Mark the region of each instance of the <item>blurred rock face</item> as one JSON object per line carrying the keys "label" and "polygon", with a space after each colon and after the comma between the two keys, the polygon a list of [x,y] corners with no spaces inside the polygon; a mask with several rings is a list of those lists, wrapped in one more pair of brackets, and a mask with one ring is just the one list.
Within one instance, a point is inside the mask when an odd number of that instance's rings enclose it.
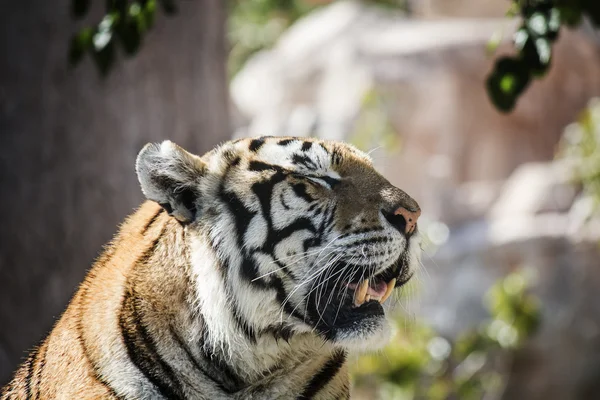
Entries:
{"label": "blurred rock face", "polygon": [[600,231],[600,218],[594,217],[591,199],[580,193],[578,187],[572,183],[570,166],[562,162],[543,163],[526,163],[519,167],[500,188],[498,199],[484,217],[455,227],[448,240],[437,252],[425,267],[428,271],[421,297],[412,311],[428,321],[443,334],[453,337],[466,327],[475,326],[487,316],[481,300],[494,281],[518,268],[524,268],[533,279],[535,291],[542,303],[542,325],[540,330],[528,344],[517,352],[512,364],[510,377],[503,399],[596,399],[600,394],[600,371],[597,366],[600,361],[600,305],[595,299],[600,288],[600,277],[598,270]]}
{"label": "blurred rock face", "polygon": [[410,3],[412,4],[416,14],[426,17],[503,17],[505,14],[510,4],[507,0],[483,0],[479,1],[463,0],[414,0]]}
{"label": "blurred rock face", "polygon": [[[514,25],[504,19],[412,20],[350,2],[337,2],[296,23],[281,39],[276,47],[253,58],[231,84],[232,99],[243,118],[236,136],[286,134],[348,140],[371,152],[376,164],[393,183],[415,196],[424,210],[422,229],[442,247],[425,259],[422,296],[411,303],[422,305],[414,312],[450,337],[487,317],[480,299],[495,280],[517,267],[528,267],[537,278],[538,292],[543,302],[544,325],[535,340],[516,356],[505,399],[577,399],[600,398],[597,371],[600,364],[600,310],[593,298],[600,288],[600,277],[597,272],[600,232],[598,221],[587,221],[590,203],[571,182],[567,164],[550,162],[565,125],[575,120],[590,98],[600,94],[600,51],[584,34],[562,30],[550,73],[542,80],[534,82],[510,115],[501,114],[491,106],[483,84],[495,58],[486,56],[486,43],[500,27],[508,37]],[[475,2],[423,0],[414,4],[418,14],[427,16],[470,15],[501,16],[508,4],[504,1],[477,2],[489,6],[486,11],[468,10]],[[504,42],[497,54],[509,51],[511,46]],[[389,143],[399,145],[400,151],[390,150]],[[443,222],[426,225],[426,220]]]}
{"label": "blurred rock face", "polygon": [[[513,25],[505,20],[457,20],[423,21],[405,19],[401,16],[366,7],[357,2],[339,2],[323,9],[300,21],[287,32],[273,50],[260,53],[236,76],[231,85],[232,100],[247,120],[237,136],[273,134],[314,135],[326,138],[359,141],[365,151],[380,147],[385,142],[370,126],[370,139],[357,138],[357,122],[365,112],[365,100],[374,93],[381,99],[379,107],[394,136],[401,142],[401,153],[392,154],[384,148],[372,152],[375,160],[394,184],[415,195],[431,215],[448,223],[456,223],[479,216],[496,194],[492,183],[504,180],[522,162],[550,160],[554,154],[554,147],[565,125],[574,120],[589,98],[600,93],[600,54],[597,48],[583,36],[564,30],[552,68],[546,79],[533,83],[511,115],[501,114],[491,106],[484,88],[484,82],[495,58],[486,56],[485,47],[492,34],[502,28],[509,35]],[[477,188],[471,182],[482,182],[485,187]],[[500,48],[499,55],[511,47],[507,45]]]}

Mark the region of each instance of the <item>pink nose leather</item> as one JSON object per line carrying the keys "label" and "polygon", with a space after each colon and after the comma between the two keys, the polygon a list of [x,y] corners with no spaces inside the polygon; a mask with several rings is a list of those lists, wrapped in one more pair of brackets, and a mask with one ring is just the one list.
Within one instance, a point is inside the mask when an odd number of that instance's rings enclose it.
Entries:
{"label": "pink nose leather", "polygon": [[413,233],[416,227],[417,221],[421,214],[421,210],[420,209],[414,212],[408,210],[403,207],[399,207],[394,213],[394,215],[402,215],[406,221],[405,234],[409,234]]}

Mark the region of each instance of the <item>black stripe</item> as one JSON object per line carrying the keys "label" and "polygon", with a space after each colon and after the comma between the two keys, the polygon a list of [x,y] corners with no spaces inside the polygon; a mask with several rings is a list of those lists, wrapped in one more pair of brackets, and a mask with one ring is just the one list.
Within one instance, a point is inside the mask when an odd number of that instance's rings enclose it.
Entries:
{"label": "black stripe", "polygon": [[119,324],[121,332],[127,351],[128,355],[132,362],[158,390],[163,396],[169,399],[183,399],[184,395],[180,383],[177,379],[172,368],[159,354],[155,343],[140,316],[137,304],[138,300],[132,289],[125,293],[119,318]]}
{"label": "black stripe", "polygon": [[302,165],[308,169],[313,170],[317,169],[317,167],[313,160],[309,157],[305,155],[301,154],[294,154],[292,157],[292,163]]}
{"label": "black stripe", "polygon": [[284,209],[289,210],[290,208],[290,206],[285,202],[284,193],[282,190],[280,193],[280,202],[284,208]]}
{"label": "black stripe", "polygon": [[295,220],[284,228],[277,230],[273,230],[273,243],[276,244],[292,235],[294,233],[298,231],[305,230],[315,233],[316,229],[309,218],[302,217]]}
{"label": "black stripe", "polygon": [[242,330],[247,339],[252,343],[256,343],[257,336],[255,331],[253,327],[248,323],[248,321],[243,318],[239,310],[239,307],[236,300],[233,296],[229,296],[232,298],[233,306],[231,310],[232,311],[232,315],[237,324]]}
{"label": "black stripe", "polygon": [[307,189],[305,184],[303,183],[297,183],[292,185],[292,188],[295,194],[299,197],[310,203],[314,201],[315,199],[307,193]]}
{"label": "black stripe", "polygon": [[341,183],[340,180],[327,176],[317,176],[314,178],[319,179],[325,181],[332,189],[334,188]]}
{"label": "black stripe", "polygon": [[249,146],[249,150],[253,152],[257,152],[264,144],[265,142],[264,138],[259,138],[251,141]]}
{"label": "black stripe", "polygon": [[272,223],[270,212],[271,208],[271,201],[274,185],[281,182],[285,179],[285,174],[281,173],[276,173],[266,180],[254,183],[251,187],[252,191],[258,198],[261,205],[262,212],[263,216],[266,220],[268,229],[271,229]]}
{"label": "black stripe", "polygon": [[321,369],[310,381],[302,393],[297,398],[297,400],[302,400],[311,399],[335,377],[343,365],[346,359],[346,354],[343,350],[338,350],[333,354],[332,358],[327,361]]}
{"label": "black stripe", "polygon": [[38,367],[35,378],[36,394],[34,398],[39,399],[40,397],[40,385],[42,372],[45,367],[47,351],[48,347],[46,340],[39,346],[44,348],[39,355]]}
{"label": "black stripe", "polygon": [[26,363],[27,373],[24,384],[25,388],[26,395],[26,399],[30,399],[31,397],[31,380],[33,376],[33,365],[39,348],[36,348],[34,351],[27,360]]}
{"label": "black stripe", "polygon": [[252,255],[245,254],[242,261],[241,268],[241,276],[249,282],[263,288],[268,287],[264,279],[259,279],[259,270],[254,259],[253,260]]}
{"label": "black stripe", "polygon": [[[223,272],[223,279],[226,286],[225,288],[227,292],[227,298],[230,299],[230,310],[234,319],[238,325],[242,332],[247,338],[250,342],[256,342],[256,335],[252,327],[244,320],[240,314],[239,309],[236,303],[236,299],[231,293],[230,287],[227,284],[227,277],[229,269],[229,265],[221,263],[219,270]],[[257,284],[260,280],[255,281],[251,283]],[[258,283],[263,287],[265,286],[262,282]],[[213,248],[218,249],[212,242]]]}
{"label": "black stripe", "polygon": [[170,211],[166,210],[170,213],[172,212],[172,208],[171,208],[170,204],[166,203],[165,205],[161,205],[161,208],[157,211],[153,217],[149,219],[149,220],[146,224],[142,229],[141,234],[144,235],[156,220],[159,216],[165,209],[167,205],[170,209]]}
{"label": "black stripe", "polygon": [[[268,326],[262,333],[271,334],[277,342],[280,338],[289,343],[289,341],[293,335],[294,332],[292,327],[284,323],[281,324]],[[271,370],[275,370],[272,367]]]}
{"label": "black stripe", "polygon": [[11,399],[14,392],[11,395],[11,397],[8,397],[9,392],[14,391],[14,380],[5,385],[4,387],[0,388],[0,399],[5,400],[9,400]]}
{"label": "black stripe", "polygon": [[324,222],[322,226],[320,228],[322,229],[321,236],[325,234],[325,232],[330,232],[333,230],[335,219],[335,215],[337,208],[337,206],[333,206],[332,208],[328,209],[329,213],[327,217],[326,218],[324,214]]}
{"label": "black stripe", "polygon": [[346,400],[350,399],[350,389],[348,383],[345,383],[339,395],[336,400]]}
{"label": "black stripe", "polygon": [[272,229],[269,230],[267,239],[262,249],[265,252],[272,255],[275,260],[276,258],[274,254],[276,245],[282,241],[286,239],[294,233],[298,231],[305,230],[315,233],[315,228],[310,219],[302,217],[295,220],[290,224],[280,230]]}
{"label": "black stripe", "polygon": [[199,348],[203,358],[210,361],[206,364],[215,369],[216,373],[224,374],[237,383],[235,384],[243,388],[245,384],[230,367],[224,359],[222,353],[213,349],[208,347],[206,344],[211,342],[207,328],[204,326],[201,333],[203,345]]}
{"label": "black stripe", "polygon": [[249,210],[235,193],[231,192],[225,192],[224,190],[219,193],[220,200],[225,203],[234,219],[237,235],[237,241],[240,249],[244,248],[243,243],[245,233],[252,219],[257,213]]}
{"label": "black stripe", "polygon": [[339,165],[341,162],[343,158],[343,156],[341,152],[337,149],[334,149],[331,154],[331,163],[334,165]]}
{"label": "black stripe", "polygon": [[[234,219],[237,237],[238,248],[244,251],[244,236],[250,222],[256,213],[247,209],[240,198],[235,193],[226,191],[225,185],[230,169],[228,168],[221,180],[219,191],[220,200],[227,206]],[[242,277],[246,278],[250,283],[264,287],[266,286],[262,279],[253,280],[258,277],[258,270],[248,255],[243,254]],[[256,338],[255,332],[249,324],[241,316],[235,300],[235,296],[227,296],[232,299],[232,312],[233,316],[241,330],[250,341],[255,342]],[[221,266],[224,282],[227,283],[227,277],[229,269],[229,265],[222,262]],[[229,286],[226,285],[227,291],[230,291]],[[217,248],[212,242],[213,248]]]}
{"label": "black stripe", "polygon": [[222,390],[228,393],[236,392],[242,388],[244,384],[239,377],[232,372],[229,368],[215,368],[220,364],[208,361],[203,356],[201,360],[197,359],[183,340],[171,326],[170,331],[172,337],[179,347],[183,349],[189,359],[200,372],[211,380]]}
{"label": "black stripe", "polygon": [[305,239],[303,242],[303,249],[306,254],[310,248],[318,246],[322,243],[321,239],[318,235],[314,237]]}
{"label": "black stripe", "polygon": [[[81,318],[81,315],[78,315],[76,326],[76,333],[78,342],[81,346],[84,358],[88,361],[90,366],[92,370],[93,377],[105,387],[109,392],[113,396],[118,399],[123,399],[123,397],[117,394],[109,383],[103,379],[98,370],[97,367],[89,355],[88,349],[83,338],[83,326]],[[81,297],[83,300],[86,296],[88,286],[84,285],[81,290]],[[45,366],[45,361],[48,344],[45,350],[44,355],[43,361]]]}
{"label": "black stripe", "polygon": [[238,157],[236,157],[229,163],[229,167],[234,167],[239,165],[241,161],[241,159],[238,155]]}
{"label": "black stripe", "polygon": [[282,168],[276,165],[266,163],[259,161],[250,161],[248,168],[250,171],[259,172],[271,170],[274,171],[282,171]]}
{"label": "black stripe", "polygon": [[[234,219],[236,231],[238,247],[244,250],[244,236],[252,219],[257,214],[247,209],[239,197],[235,193],[221,191],[220,196],[221,200],[225,203]],[[250,255],[244,254],[244,258],[241,267],[242,276],[250,282],[258,285],[265,286],[264,282],[260,279],[258,279],[258,269]]]}
{"label": "black stripe", "polygon": [[226,190],[225,185],[230,169],[229,167],[225,172],[220,184],[218,194],[220,199],[228,208],[234,220],[236,228],[238,248],[243,249],[244,247],[244,242],[243,241],[245,233],[252,219],[257,213],[248,209],[237,195],[236,193]]}
{"label": "black stripe", "polygon": [[302,145],[301,150],[306,151],[307,151],[311,148],[313,143],[309,141],[305,141]]}
{"label": "black stripe", "polygon": [[282,140],[281,140],[277,143],[281,146],[286,146],[296,140],[294,139],[284,139]]}
{"label": "black stripe", "polygon": [[170,215],[172,215],[173,211],[173,209],[170,203],[160,203],[159,205]]}
{"label": "black stripe", "polygon": [[323,150],[326,154],[330,154],[329,150],[321,143],[318,143],[318,144]]}
{"label": "black stripe", "polygon": [[283,305],[284,311],[293,316],[301,321],[306,321],[306,316],[303,315],[297,307],[294,307],[290,300],[286,301],[287,295],[282,280],[276,276],[272,276],[272,282],[271,282],[277,293],[276,296],[279,303]]}

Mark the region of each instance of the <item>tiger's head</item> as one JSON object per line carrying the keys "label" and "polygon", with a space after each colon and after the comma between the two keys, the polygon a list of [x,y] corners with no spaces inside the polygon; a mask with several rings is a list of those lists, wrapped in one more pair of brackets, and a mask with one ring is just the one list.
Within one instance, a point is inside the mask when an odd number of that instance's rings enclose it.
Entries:
{"label": "tiger's head", "polygon": [[386,344],[389,334],[383,304],[395,289],[403,285],[411,278],[420,259],[420,237],[416,222],[421,212],[418,203],[400,189],[392,185],[374,169],[370,157],[348,144],[304,138],[263,137],[228,142],[202,157],[192,155],[169,141],[147,145],[138,156],[136,168],[143,191],[147,198],[160,204],[182,224],[189,252],[198,306],[210,334],[225,341],[242,336],[251,341],[269,332],[286,338],[299,334],[313,334],[331,343],[348,348],[374,349]]}

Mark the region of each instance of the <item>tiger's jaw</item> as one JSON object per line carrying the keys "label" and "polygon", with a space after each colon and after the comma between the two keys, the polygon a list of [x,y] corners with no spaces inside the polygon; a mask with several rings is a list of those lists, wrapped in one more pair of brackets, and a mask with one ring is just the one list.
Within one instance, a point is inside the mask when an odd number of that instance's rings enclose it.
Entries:
{"label": "tiger's jaw", "polygon": [[[364,277],[362,272],[357,273],[346,282],[339,284],[333,284],[320,294],[315,293],[309,301],[314,315],[316,313],[318,320],[315,328],[329,341],[352,350],[375,350],[386,345],[390,336],[390,328],[383,305],[387,302],[395,290],[403,286],[412,278],[414,271],[408,250],[399,257],[393,265],[371,276]],[[344,269],[349,267],[341,263],[338,268]]]}

